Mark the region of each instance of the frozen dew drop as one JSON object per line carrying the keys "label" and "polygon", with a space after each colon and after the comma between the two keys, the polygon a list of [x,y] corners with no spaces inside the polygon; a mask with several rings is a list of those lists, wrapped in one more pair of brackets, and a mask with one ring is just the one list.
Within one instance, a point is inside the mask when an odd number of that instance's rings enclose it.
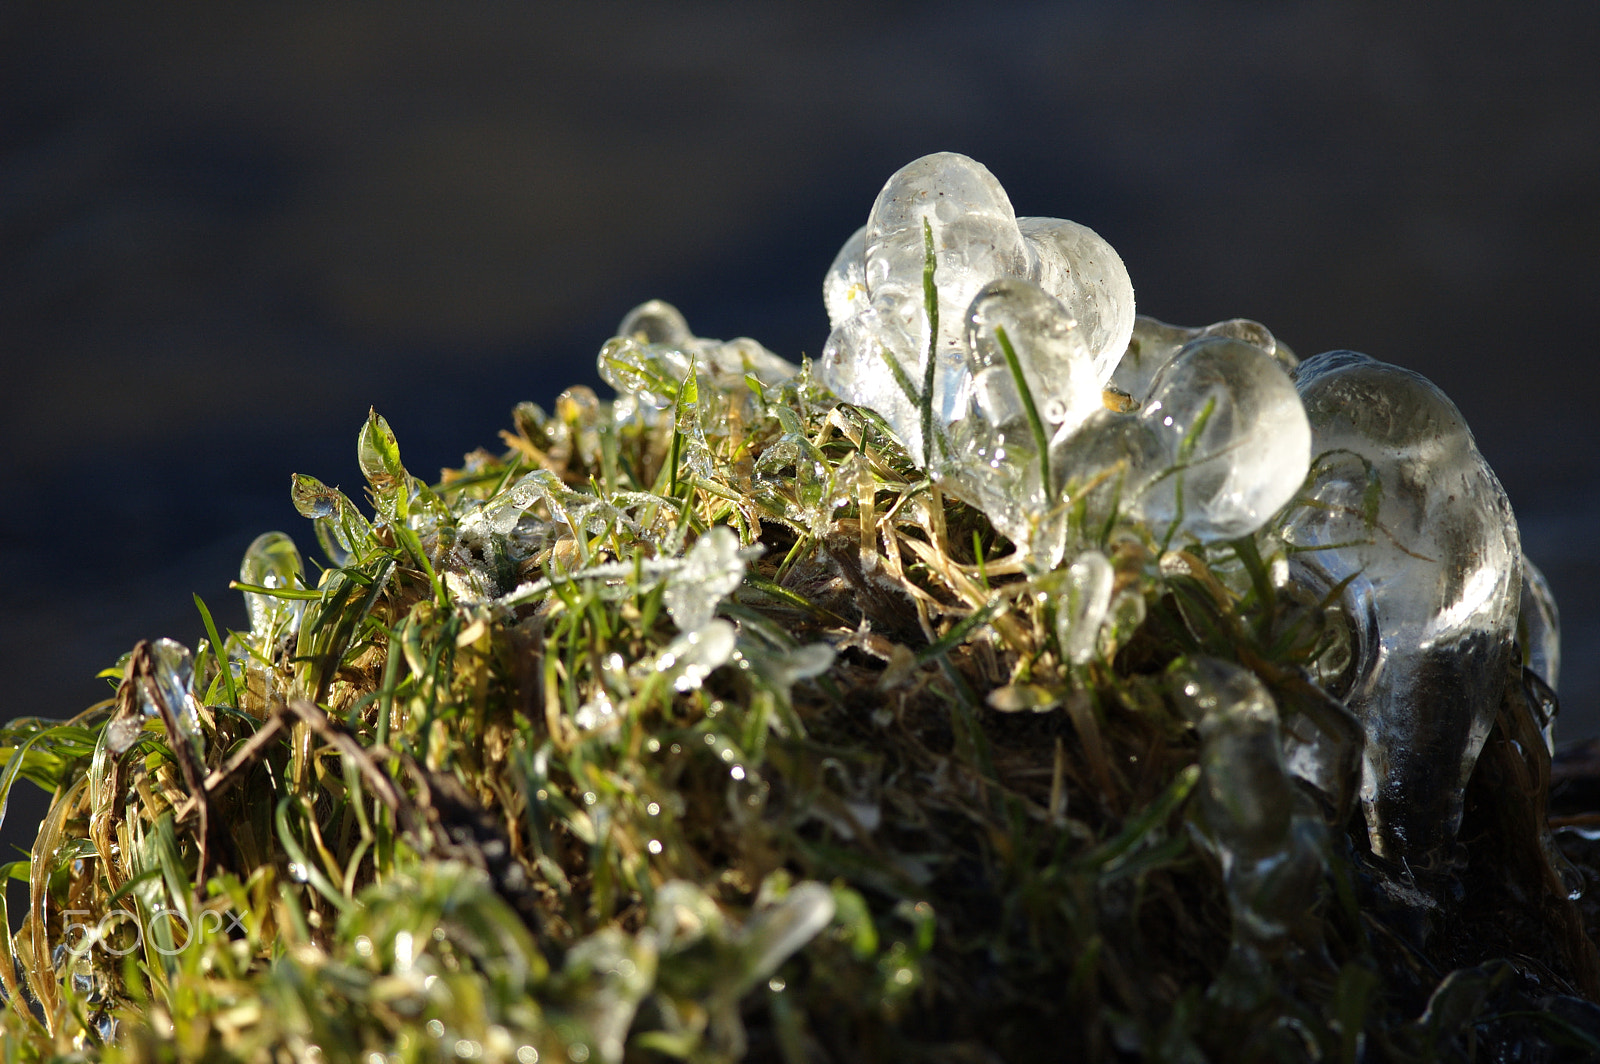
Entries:
{"label": "frozen dew drop", "polygon": [[1232,663],[1203,657],[1193,660],[1180,675],[1176,690],[1179,708],[1194,724],[1201,738],[1199,804],[1204,836],[1221,863],[1234,924],[1235,946],[1255,950],[1272,948],[1283,939],[1290,926],[1313,906],[1322,875],[1323,823],[1313,811],[1305,810],[1282,757],[1277,706],[1256,675]]}
{"label": "frozen dew drop", "polygon": [[699,629],[679,635],[656,659],[655,668],[659,672],[671,675],[674,689],[685,692],[699,688],[714,669],[726,663],[732,657],[737,641],[736,631],[731,623],[721,619],[713,619]]}
{"label": "frozen dew drop", "polygon": [[1497,712],[1516,628],[1520,593],[1520,541],[1508,500],[1453,403],[1425,377],[1353,352],[1328,352],[1302,362],[1295,378],[1312,427],[1315,454],[1308,504],[1294,511],[1283,532],[1294,551],[1296,578],[1318,594],[1343,585],[1343,607],[1353,627],[1355,657],[1345,701],[1365,727],[1361,795],[1374,852],[1421,869],[1447,868],[1462,814],[1463,791]]}
{"label": "frozen dew drop", "polygon": [[1056,630],[1063,658],[1073,664],[1084,664],[1092,658],[1097,648],[1100,630],[1110,609],[1115,574],[1109,560],[1099,551],[1090,550],[1079,555],[1068,569],[1065,589],[1057,601]]}
{"label": "frozen dew drop", "polygon": [[791,887],[785,895],[770,908],[756,914],[745,927],[742,945],[744,968],[742,982],[752,986],[770,978],[784,961],[818,934],[833,919],[835,908],[834,894],[824,883],[802,882]]}
{"label": "frozen dew drop", "polygon": [[1206,542],[1233,539],[1253,532],[1292,499],[1304,481],[1310,463],[1311,429],[1293,382],[1276,361],[1252,344],[1230,338],[1208,337],[1190,344],[1162,371],[1140,416],[1159,433],[1166,451],[1166,466],[1149,487],[1139,505],[1140,514],[1159,538],[1181,534]]}
{"label": "frozen dew drop", "polygon": [[1127,269],[1113,247],[1087,226],[1064,219],[1028,217],[1018,219],[1019,229],[1033,252],[1036,263],[1034,279],[1042,289],[1070,310],[1092,361],[1094,383],[1097,387],[1105,385],[1128,346],[1135,322],[1134,290]]}
{"label": "frozen dew drop", "polygon": [[865,254],[867,226],[863,225],[845,241],[824,279],[824,300],[830,321],[830,327],[836,327],[864,309],[867,304],[865,269]]}
{"label": "frozen dew drop", "polygon": [[664,594],[666,608],[682,631],[691,632],[704,628],[714,615],[721,601],[739,587],[745,573],[745,560],[740,551],[737,535],[726,526],[715,526],[699,538],[684,558],[682,566],[668,578]]}
{"label": "frozen dew drop", "polygon": [[[239,576],[240,583],[270,588],[298,588],[304,586],[304,567],[301,555],[291,537],[282,532],[272,531],[258,536],[248,547],[241,562]],[[289,631],[294,629],[304,608],[304,601],[279,599],[259,593],[245,591],[244,596],[252,634],[260,638],[268,636],[276,627],[287,621]]]}

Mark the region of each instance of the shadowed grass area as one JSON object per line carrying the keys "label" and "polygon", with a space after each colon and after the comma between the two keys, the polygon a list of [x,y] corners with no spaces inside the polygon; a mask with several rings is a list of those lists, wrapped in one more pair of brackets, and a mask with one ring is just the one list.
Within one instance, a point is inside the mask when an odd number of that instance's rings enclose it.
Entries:
{"label": "shadowed grass area", "polygon": [[[2,966],[4,1059],[249,1060],[346,1059],[572,1061],[1464,1060],[1488,1046],[1520,1046],[1530,1060],[1579,1059],[1600,1049],[1595,956],[1543,825],[1550,767],[1522,672],[1507,676],[1505,705],[1470,789],[1460,881],[1413,887],[1369,853],[1351,794],[1357,724],[1311,677],[1338,671],[1339,618],[1274,581],[1257,539],[1172,551],[1104,506],[1072,518],[1073,556],[1097,550],[1112,572],[1110,607],[1088,632],[1073,571],[1032,572],[978,512],[941,494],[871,412],[839,404],[801,373],[783,381],[735,373],[622,336],[601,357],[626,392],[613,404],[580,387],[561,394],[553,415],[522,403],[500,454],[477,451],[431,486],[406,471],[390,426],[374,413],[357,440],[367,507],[306,475],[292,489],[330,564],[311,577],[284,536],[259,539],[241,574],[252,630],[221,636],[201,603],[205,638],[194,655],[169,641],[139,644],[112,673],[117,695],[67,721],[13,720],[0,733],[0,799],[23,777],[53,794],[31,858],[3,867],[29,884],[30,908]],[[1247,678],[1267,694],[1266,748],[1244,733],[1213,740],[1183,700],[1210,673]],[[1253,817],[1277,824],[1274,849],[1246,879],[1231,834]],[[1258,750],[1321,750],[1334,778],[1313,787]],[[1252,772],[1283,802],[1259,815],[1235,807]]]}

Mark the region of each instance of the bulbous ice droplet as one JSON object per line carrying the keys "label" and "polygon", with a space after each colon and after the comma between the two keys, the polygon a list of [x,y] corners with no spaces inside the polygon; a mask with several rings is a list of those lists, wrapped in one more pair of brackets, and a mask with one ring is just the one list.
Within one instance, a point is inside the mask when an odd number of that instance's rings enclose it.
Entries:
{"label": "bulbous ice droplet", "polygon": [[950,455],[940,466],[950,480],[953,492],[983,508],[1000,530],[1018,544],[1032,547],[1032,528],[1049,510],[1048,443],[1061,429],[1073,430],[1102,405],[1091,358],[1074,321],[1058,301],[1027,280],[1003,279],[984,286],[969,308],[966,327],[967,413],[950,427]]}
{"label": "bulbous ice droplet", "polygon": [[867,226],[863,225],[845,241],[824,279],[824,300],[832,329],[866,308],[869,302],[866,285],[865,258]]}
{"label": "bulbous ice droplet", "polygon": [[[270,588],[299,588],[304,586],[304,568],[302,558],[292,538],[285,533],[274,531],[259,535],[248,547],[240,566],[239,579],[241,583]],[[252,634],[264,638],[281,624],[288,622],[288,630],[293,631],[304,608],[304,601],[288,600],[246,591],[244,596]]]}
{"label": "bulbous ice droplet", "polygon": [[1231,539],[1253,532],[1288,502],[1303,483],[1310,461],[1311,428],[1291,380],[1277,362],[1255,345],[1220,336],[1192,342],[1161,372],[1140,417],[1157,426],[1167,449],[1168,465],[1146,491],[1138,509],[1157,536],[1171,538],[1174,532],[1208,542]]}
{"label": "bulbous ice droplet", "polygon": [[181,732],[198,754],[203,754],[203,740],[197,702],[192,690],[194,677],[192,653],[185,645],[164,637],[151,643],[153,690],[142,687],[137,690],[137,697],[141,710],[147,716],[160,716],[160,708],[153,700],[159,698],[171,712]]}
{"label": "bulbous ice droplet", "polygon": [[827,388],[843,400],[872,410],[883,418],[914,460],[925,463],[922,440],[920,404],[927,355],[926,320],[915,308],[886,296],[834,328],[825,344],[818,365],[818,377]]}
{"label": "bulbous ice droplet", "polygon": [[872,299],[891,294],[920,305],[923,298],[923,272],[926,259],[924,224],[931,230],[937,263],[934,279],[939,291],[942,346],[956,346],[963,331],[962,314],[983,285],[996,278],[1027,275],[1031,260],[1009,200],[999,182],[984,166],[963,155],[946,152],[921,157],[893,174],[880,193],[869,216],[864,251],[866,283]]}
{"label": "bulbous ice droplet", "polygon": [[1291,351],[1274,337],[1264,325],[1248,319],[1232,319],[1197,328],[1187,328],[1168,324],[1147,316],[1138,316],[1133,325],[1126,350],[1110,379],[1110,386],[1129,395],[1139,404],[1147,400],[1159,374],[1189,343],[1211,336],[1227,337],[1251,344],[1274,358],[1287,370],[1293,370],[1299,362]]}
{"label": "bulbous ice droplet", "polygon": [[1301,802],[1282,756],[1277,708],[1270,694],[1252,672],[1224,661],[1199,657],[1180,674],[1176,697],[1181,711],[1195,724],[1201,738],[1199,808],[1206,838],[1221,863],[1234,923],[1235,944],[1256,948],[1280,940],[1291,925],[1312,907],[1323,871],[1322,846],[1323,827],[1319,819],[1300,810]]}
{"label": "bulbous ice droplet", "polygon": [[1068,569],[1066,589],[1057,602],[1056,629],[1063,659],[1073,664],[1084,664],[1092,658],[1097,648],[1100,630],[1106,619],[1110,606],[1115,574],[1110,561],[1099,551],[1090,550],[1081,554]]}
{"label": "bulbous ice droplet", "polygon": [[1018,219],[1018,225],[1036,260],[1034,279],[1042,288],[1071,310],[1093,362],[1093,376],[1097,387],[1105,385],[1128,346],[1135,319],[1134,289],[1126,268],[1116,251],[1094,231],[1078,223],[1056,218],[1029,217]]}
{"label": "bulbous ice droplet", "polygon": [[1521,587],[1519,535],[1508,500],[1453,403],[1421,375],[1351,352],[1328,352],[1301,363],[1296,381],[1311,423],[1315,453],[1308,504],[1297,509],[1285,527],[1297,579],[1323,593],[1346,581],[1342,605],[1355,630],[1356,658],[1345,700],[1365,728],[1361,793],[1374,852],[1419,867],[1444,866],[1461,819],[1463,791],[1500,704],[1515,631]]}
{"label": "bulbous ice droplet", "polygon": [[683,351],[697,341],[682,313],[670,303],[658,299],[639,304],[627,313],[618,327],[616,336],[633,339],[642,344],[661,345]]}
{"label": "bulbous ice droplet", "polygon": [[1540,677],[1552,691],[1557,691],[1560,665],[1560,622],[1556,600],[1543,573],[1524,555],[1522,559],[1523,578],[1518,618],[1518,641],[1522,648],[1525,665]]}

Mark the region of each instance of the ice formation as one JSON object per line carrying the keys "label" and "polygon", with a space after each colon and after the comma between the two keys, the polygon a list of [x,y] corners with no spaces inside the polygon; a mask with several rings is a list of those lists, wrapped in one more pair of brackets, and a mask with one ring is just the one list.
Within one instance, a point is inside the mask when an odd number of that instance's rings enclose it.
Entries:
{"label": "ice formation", "polygon": [[[1333,608],[1334,636],[1310,673],[1360,721],[1318,730],[1301,713],[1279,722],[1269,695],[1219,665],[1199,665],[1185,688],[1214,791],[1212,837],[1227,866],[1245,870],[1272,859],[1298,861],[1287,804],[1273,811],[1290,775],[1309,781],[1338,808],[1359,747],[1360,792],[1374,853],[1412,869],[1450,868],[1465,786],[1501,701],[1508,669],[1520,665],[1553,691],[1559,667],[1559,630],[1554,600],[1540,573],[1522,558],[1510,504],[1454,405],[1424,377],[1351,352],[1328,352],[1301,363],[1263,324],[1240,318],[1190,330],[1134,314],[1133,288],[1117,254],[1090,230],[1069,221],[1017,217],[990,171],[965,156],[945,152],[918,159],[889,178],[865,225],[845,243],[823,282],[832,331],[818,364],[819,379],[841,399],[876,411],[943,490],[979,507],[1016,546],[1024,568],[1057,600],[1058,641],[1064,661],[1082,665],[1097,652],[1096,634],[1117,612],[1103,549],[1112,535],[1132,534],[1154,549],[1223,547],[1253,537],[1279,588]],[[1266,871],[1229,873],[1238,915],[1266,926],[1257,881]],[[1231,779],[1222,761],[1248,766]]]}
{"label": "ice formation", "polygon": [[[877,198],[865,227],[846,242],[825,280],[824,293],[833,330],[821,357],[819,377],[840,397],[877,411],[926,468],[951,451],[945,432],[966,414],[972,312],[980,312],[975,330],[984,338],[1016,315],[1047,327],[1048,344],[1029,356],[1029,383],[1066,389],[1035,395],[1036,404],[1075,418],[1085,409],[1084,394],[1072,392],[1085,379],[1103,386],[1126,346],[1134,324],[1133,288],[1125,268],[1112,247],[1087,228],[1061,219],[1017,218],[1001,185],[985,167],[958,153],[940,153],[920,158],[893,175]],[[998,293],[984,291],[993,281],[1027,281]],[[977,355],[983,366],[994,365],[991,351]],[[1044,315],[1042,297],[1054,301],[1053,314]],[[973,307],[982,292],[989,307]]]}
{"label": "ice formation", "polygon": [[1480,454],[1460,413],[1438,388],[1416,373],[1346,350],[1313,356],[1297,368],[1297,386],[1311,421],[1318,458],[1307,499],[1285,528],[1300,578],[1323,590],[1340,587],[1358,649],[1344,696],[1366,730],[1360,790],[1374,851],[1417,868],[1444,865],[1462,815],[1463,791],[1498,709],[1517,626],[1522,570],[1518,531],[1506,494]]}
{"label": "ice formation", "polygon": [[[1190,331],[1135,317],[1132,285],[1119,258],[1106,242],[1082,225],[1058,219],[1016,218],[1003,190],[990,172],[966,156],[943,152],[916,160],[888,180],[865,227],[847,241],[823,282],[832,329],[818,373],[837,396],[880,413],[918,461],[957,495],[981,508],[1041,571],[1059,565],[1071,539],[1071,509],[1076,505],[1079,525],[1099,528],[1118,516],[1145,523],[1165,542],[1226,540],[1255,531],[1293,496],[1309,466],[1309,427],[1286,370],[1294,360],[1261,325],[1241,320]],[[1121,413],[1104,409],[1112,393],[1124,400]]]}

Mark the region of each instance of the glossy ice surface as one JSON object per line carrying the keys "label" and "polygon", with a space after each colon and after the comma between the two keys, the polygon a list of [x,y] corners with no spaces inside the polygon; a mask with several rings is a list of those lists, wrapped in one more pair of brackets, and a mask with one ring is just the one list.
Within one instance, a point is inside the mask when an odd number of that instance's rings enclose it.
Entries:
{"label": "glossy ice surface", "polygon": [[[1063,308],[1056,331],[1076,330],[1076,358],[1088,360],[1088,374],[1049,374],[1056,379],[1090,376],[1096,388],[1105,383],[1127,344],[1134,318],[1133,288],[1122,262],[1110,245],[1084,226],[1057,219],[1018,219],[1001,185],[987,169],[964,155],[940,152],[914,161],[891,177],[874,204],[867,225],[846,242],[824,281],[824,295],[833,329],[819,364],[819,377],[837,396],[879,412],[925,468],[934,466],[945,451],[924,445],[921,409],[925,398],[932,402],[933,431],[940,434],[967,414],[968,324],[974,301],[991,281],[1029,281]],[[1072,410],[1084,397],[1047,391],[1033,397],[1039,406]],[[932,274],[938,330],[930,319],[925,273],[930,257],[937,263]]]}
{"label": "glossy ice surface", "polygon": [[1517,624],[1522,575],[1518,529],[1505,493],[1479,452],[1460,413],[1438,388],[1416,373],[1344,350],[1321,354],[1299,365],[1296,382],[1311,422],[1316,459],[1307,504],[1296,510],[1284,533],[1295,551],[1299,578],[1323,590],[1349,580],[1342,597],[1356,636],[1356,659],[1345,700],[1366,729],[1361,791],[1374,851],[1418,868],[1443,864],[1461,819],[1463,790],[1499,706]]}

